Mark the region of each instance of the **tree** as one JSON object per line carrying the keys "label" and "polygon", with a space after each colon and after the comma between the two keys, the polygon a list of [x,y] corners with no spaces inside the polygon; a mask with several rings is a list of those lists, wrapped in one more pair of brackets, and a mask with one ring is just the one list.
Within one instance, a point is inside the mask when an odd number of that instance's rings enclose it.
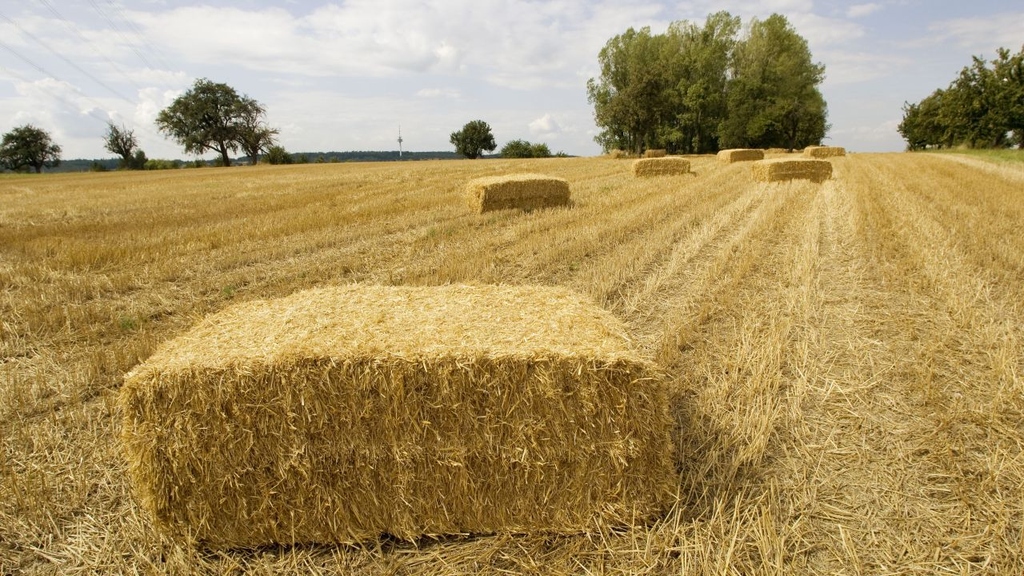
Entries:
{"label": "tree", "polygon": [[41,173],[43,167],[57,167],[60,162],[61,147],[53,142],[49,133],[28,123],[4,134],[0,146],[0,167],[14,171],[20,171],[29,167],[33,168],[36,173]]}
{"label": "tree", "polygon": [[264,156],[264,161],[272,165],[287,164],[292,164],[293,160],[291,156],[284,147],[277,145],[273,145],[268,148]]}
{"label": "tree", "polygon": [[242,96],[239,104],[238,137],[238,143],[243,152],[250,158],[250,164],[255,165],[258,161],[258,157],[260,153],[265,151],[275,144],[274,137],[280,132],[276,129],[271,128],[262,120],[265,113],[265,108],[252,98]]}
{"label": "tree", "polygon": [[532,158],[532,153],[531,144],[524,140],[512,140],[502,147],[500,153],[503,158]]}
{"label": "tree", "polygon": [[1002,148],[1014,145],[1024,148],[1024,47],[1017,55],[1004,48],[999,48],[996,59],[990,63],[978,56],[973,57],[971,65],[963,68],[947,88],[937,90],[918,103],[905,103],[903,119],[898,128],[910,151],[930,147],[965,146],[975,148]]}
{"label": "tree", "polygon": [[602,131],[595,139],[606,150],[617,148],[639,153],[655,144],[661,122],[671,105],[672,78],[666,71],[671,61],[672,45],[664,35],[651,35],[649,26],[638,31],[630,28],[624,33],[609,40],[598,56],[601,72],[599,78],[592,78],[587,82],[588,101],[594,105],[595,121]]}
{"label": "tree", "polygon": [[530,145],[530,149],[531,157],[536,158],[547,158],[552,156],[551,152],[549,148],[546,144],[542,143],[536,143]]}
{"label": "tree", "polygon": [[482,120],[469,121],[460,131],[451,133],[450,141],[455,147],[457,153],[469,159],[475,159],[482,155],[483,151],[493,152],[497,147],[490,126]]}
{"label": "tree", "polygon": [[123,125],[119,127],[108,121],[108,130],[104,137],[104,149],[121,156],[120,169],[142,169],[146,161],[144,152],[138,148],[138,142],[133,131]]}
{"label": "tree", "polygon": [[249,155],[254,161],[259,152],[267,147],[277,131],[266,127],[262,120],[265,110],[258,102],[244,95],[240,96],[234,89],[224,83],[214,83],[204,78],[196,81],[188,91],[159,113],[156,122],[159,129],[184,147],[185,153],[200,154],[210,151],[220,154],[219,165],[230,166],[229,152],[248,147],[257,152]]}
{"label": "tree", "polygon": [[774,14],[764,21],[753,20],[746,38],[736,45],[731,68],[732,78],[727,90],[728,114],[719,127],[722,148],[743,147],[767,148],[776,147],[794,149],[820,143],[827,131],[827,106],[818,88],[824,78],[825,65],[813,63],[807,43],[792,27],[784,16]]}

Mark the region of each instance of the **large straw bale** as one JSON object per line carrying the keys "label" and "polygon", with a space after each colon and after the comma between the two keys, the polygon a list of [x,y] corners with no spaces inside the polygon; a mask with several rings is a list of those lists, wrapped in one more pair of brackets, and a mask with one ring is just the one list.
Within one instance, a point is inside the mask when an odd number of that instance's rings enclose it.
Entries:
{"label": "large straw bale", "polygon": [[136,496],[158,526],[173,536],[189,535],[209,547],[248,547],[272,543],[357,542],[387,534],[410,540],[425,535],[508,532],[570,532],[643,521],[663,512],[673,499],[675,481],[665,389],[654,366],[636,354],[619,320],[566,288],[479,286],[407,287],[347,286],[311,290],[280,299],[239,304],[209,317],[183,336],[169,342],[127,375],[120,399],[124,415],[122,437]]}
{"label": "large straw bale", "polygon": [[690,173],[690,163],[687,159],[676,157],[665,157],[663,158],[647,158],[635,160],[632,165],[632,171],[635,177],[646,177],[676,175],[681,175]]}
{"label": "large straw bale", "polygon": [[832,164],[825,160],[798,158],[776,158],[765,160],[757,161],[752,164],[752,176],[755,181],[764,182],[772,182],[799,179],[806,179],[818,183],[822,182],[830,178],[832,174]]}
{"label": "large straw bale", "polygon": [[718,152],[717,156],[718,160],[727,163],[762,160],[764,157],[764,151],[759,149],[726,149]]}
{"label": "large straw bale", "polygon": [[663,149],[649,149],[644,152],[644,158],[661,158],[667,156],[667,151]]}
{"label": "large straw bale", "polygon": [[565,179],[536,174],[515,174],[478,178],[467,183],[466,191],[470,207],[480,213],[494,210],[511,209],[529,210],[548,207],[569,205],[570,191],[568,183]]}
{"label": "large straw bale", "polygon": [[845,156],[846,152],[845,148],[832,146],[807,146],[803,152],[803,156],[810,158],[828,158]]}

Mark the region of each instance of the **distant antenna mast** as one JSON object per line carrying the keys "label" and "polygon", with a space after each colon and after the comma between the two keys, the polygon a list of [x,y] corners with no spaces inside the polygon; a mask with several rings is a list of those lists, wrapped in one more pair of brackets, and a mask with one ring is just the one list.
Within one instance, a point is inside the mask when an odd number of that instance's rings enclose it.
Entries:
{"label": "distant antenna mast", "polygon": [[401,159],[402,155],[402,147],[403,139],[401,135],[401,128],[399,125],[399,136],[397,140],[397,141],[399,145],[399,156]]}

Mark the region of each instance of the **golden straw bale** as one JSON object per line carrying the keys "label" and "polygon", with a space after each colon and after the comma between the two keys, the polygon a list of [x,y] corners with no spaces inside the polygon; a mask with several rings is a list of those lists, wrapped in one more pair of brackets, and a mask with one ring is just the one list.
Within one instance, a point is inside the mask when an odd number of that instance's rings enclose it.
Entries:
{"label": "golden straw bale", "polygon": [[764,157],[764,151],[757,149],[726,149],[718,152],[717,156],[718,160],[727,163],[762,160]]}
{"label": "golden straw bale", "polygon": [[649,149],[644,152],[644,158],[661,158],[667,156],[667,151],[663,149]]}
{"label": "golden straw bale", "polygon": [[190,536],[207,547],[250,547],[273,543],[353,543],[389,534],[408,540],[427,535],[478,533],[568,533],[645,521],[662,513],[674,501],[675,478],[665,386],[655,366],[637,354],[620,320],[565,288],[492,286],[393,287],[353,285],[309,290],[284,298],[236,305],[205,319],[189,332],[165,344],[127,375],[119,400],[123,413],[122,439],[136,496],[159,528],[175,538]]}
{"label": "golden straw bale", "polygon": [[809,146],[804,149],[803,154],[805,157],[812,158],[822,158],[839,157],[847,155],[844,147],[824,146]]}
{"label": "golden straw bale", "polygon": [[635,160],[632,165],[632,171],[635,177],[646,177],[676,175],[681,175],[690,173],[690,164],[689,160],[677,157],[665,157],[663,158],[647,158]]}
{"label": "golden straw bale", "polygon": [[818,183],[822,182],[830,178],[832,174],[832,164],[825,160],[798,158],[777,158],[757,161],[752,164],[752,176],[755,181],[764,182],[773,182],[797,179],[806,179]]}
{"label": "golden straw bale", "polygon": [[609,151],[608,156],[612,159],[624,159],[629,158],[630,155],[624,150],[620,149],[614,149]]}
{"label": "golden straw bale", "polygon": [[510,175],[486,177],[471,180],[465,187],[470,208],[480,213],[494,210],[511,209],[529,210],[548,207],[569,205],[570,191],[568,183],[565,179],[536,174],[516,174]]}
{"label": "golden straw bale", "polygon": [[788,149],[782,148],[767,148],[765,151],[766,154],[787,154],[792,152]]}

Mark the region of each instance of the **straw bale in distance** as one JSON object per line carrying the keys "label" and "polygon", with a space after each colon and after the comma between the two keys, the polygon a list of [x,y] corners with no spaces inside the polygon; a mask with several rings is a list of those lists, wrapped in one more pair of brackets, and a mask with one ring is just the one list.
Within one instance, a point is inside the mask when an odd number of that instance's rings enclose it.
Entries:
{"label": "straw bale in distance", "polygon": [[647,149],[644,154],[644,158],[661,158],[667,156],[667,151],[663,149]]}
{"label": "straw bale in distance", "polygon": [[822,158],[839,157],[847,155],[844,147],[824,146],[809,146],[804,149],[803,154],[805,157],[812,158]]}
{"label": "straw bale in distance", "polygon": [[758,161],[752,163],[752,176],[755,181],[764,182],[773,182],[797,179],[804,179],[819,183],[829,179],[832,174],[832,165],[827,160],[799,158],[778,158]]}
{"label": "straw bale in distance", "polygon": [[511,209],[530,210],[540,208],[568,205],[570,197],[569,183],[564,179],[537,174],[515,174],[480,178],[472,180],[467,184],[466,190],[470,207],[480,213],[494,210]]}
{"label": "straw bale in distance", "polygon": [[686,159],[675,157],[665,157],[663,158],[647,158],[635,160],[632,165],[632,171],[635,177],[646,177],[676,175],[681,175],[690,173],[690,162]]}
{"label": "straw bale in distance", "polygon": [[404,538],[453,533],[532,532],[576,532],[603,524],[624,525],[662,513],[674,498],[675,481],[666,393],[656,368],[636,353],[621,322],[595,304],[564,288],[489,286],[398,287],[350,286],[310,290],[280,299],[239,304],[207,318],[188,333],[167,343],[126,376],[120,399],[124,415],[122,437],[137,498],[159,527],[174,537],[189,534],[208,547],[248,547],[271,543],[364,541],[386,533]]}
{"label": "straw bale in distance", "polygon": [[718,160],[727,163],[762,160],[764,157],[764,151],[759,149],[726,149],[718,152],[717,156]]}
{"label": "straw bale in distance", "polygon": [[791,153],[791,150],[784,148],[769,148],[765,149],[765,154],[786,154]]}
{"label": "straw bale in distance", "polygon": [[620,149],[614,149],[608,152],[608,157],[612,159],[624,159],[629,158],[630,155],[624,150]]}

